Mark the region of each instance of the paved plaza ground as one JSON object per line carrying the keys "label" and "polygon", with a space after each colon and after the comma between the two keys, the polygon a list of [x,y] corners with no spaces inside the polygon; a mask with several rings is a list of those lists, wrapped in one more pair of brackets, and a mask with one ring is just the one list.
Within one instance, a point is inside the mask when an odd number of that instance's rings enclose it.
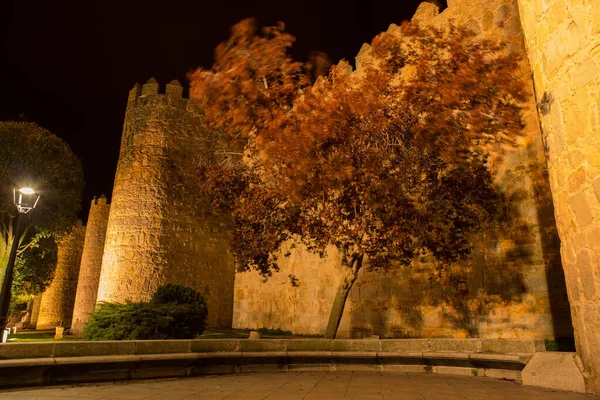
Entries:
{"label": "paved plaza ground", "polygon": [[208,376],[190,378],[151,380],[115,383],[53,387],[30,390],[16,390],[0,392],[0,400],[101,399],[127,399],[131,400],[152,399],[160,400],[200,399],[255,400],[259,399],[308,400],[362,399],[367,400],[459,400],[541,399],[560,400],[598,399],[596,396],[565,392],[560,392],[525,386],[512,382],[486,378],[428,374],[363,372],[335,371],[337,372],[287,372]]}

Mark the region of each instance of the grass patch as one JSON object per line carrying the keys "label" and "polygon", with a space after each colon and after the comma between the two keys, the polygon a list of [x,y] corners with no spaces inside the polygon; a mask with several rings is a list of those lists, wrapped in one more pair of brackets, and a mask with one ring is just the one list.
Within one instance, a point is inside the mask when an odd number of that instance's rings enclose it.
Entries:
{"label": "grass patch", "polygon": [[[39,331],[32,330],[30,331],[19,331],[15,334],[8,335],[8,343],[37,342],[46,342],[68,340],[85,340],[81,337],[65,336],[61,339],[54,339],[55,330]],[[195,337],[198,339],[247,339],[252,330],[248,329],[206,329],[202,335]],[[293,334],[292,332],[279,329],[274,329],[262,328],[257,330],[261,334],[261,338],[269,339],[270,338],[310,338],[323,338],[323,335],[299,334]]]}
{"label": "grass patch", "polygon": [[7,341],[9,343],[36,342],[46,342],[68,340],[83,340],[80,338],[68,336],[64,336],[63,339],[54,339],[55,331],[51,331],[19,331],[15,334],[9,334]]}
{"label": "grass patch", "polygon": [[290,331],[286,331],[279,329],[260,328],[260,329],[256,330],[262,335],[260,336],[292,336],[292,332]]}
{"label": "grass patch", "polygon": [[324,335],[318,334],[296,334],[292,336],[295,338],[324,338]]}
{"label": "grass patch", "polygon": [[545,339],[545,345],[546,351],[565,352],[574,352],[576,351],[575,347],[575,343],[573,338],[558,338],[554,340],[550,339]]}
{"label": "grass patch", "polygon": [[200,339],[247,339],[249,335],[250,330],[237,329],[221,330],[210,329],[206,329],[201,336],[197,337]]}
{"label": "grass patch", "polygon": [[[202,335],[197,338],[202,339],[247,339],[252,329],[223,329],[219,330],[213,329],[207,329]],[[294,334],[290,331],[286,331],[279,329],[260,328],[255,330],[260,333],[262,339],[279,338],[283,337],[288,338],[322,338],[324,335]]]}

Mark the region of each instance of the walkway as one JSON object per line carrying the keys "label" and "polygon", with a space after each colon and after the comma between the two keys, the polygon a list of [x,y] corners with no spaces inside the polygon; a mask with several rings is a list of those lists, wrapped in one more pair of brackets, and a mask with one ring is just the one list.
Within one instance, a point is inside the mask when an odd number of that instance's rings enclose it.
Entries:
{"label": "walkway", "polygon": [[198,399],[208,400],[213,399],[242,400],[267,399],[274,400],[334,400],[338,399],[389,400],[434,400],[470,400],[531,399],[568,400],[599,399],[595,396],[564,392],[555,392],[543,389],[524,386],[511,382],[484,378],[476,378],[448,375],[337,371],[335,372],[288,372],[211,376],[176,379],[151,380],[132,382],[53,387],[33,390],[17,390],[0,392],[0,400],[13,399],[17,400],[114,399],[127,399],[131,400],[146,399],[165,400]]}

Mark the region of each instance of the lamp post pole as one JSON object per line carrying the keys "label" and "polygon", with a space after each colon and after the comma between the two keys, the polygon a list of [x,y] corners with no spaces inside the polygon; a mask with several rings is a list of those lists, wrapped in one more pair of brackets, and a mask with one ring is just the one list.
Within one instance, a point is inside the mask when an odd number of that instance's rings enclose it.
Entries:
{"label": "lamp post pole", "polygon": [[24,214],[26,214],[36,207],[38,201],[40,196],[31,188],[23,188],[19,189],[13,189],[13,193],[14,203],[18,212],[14,222],[13,239],[0,294],[0,335],[3,335],[8,317],[14,271],[14,266],[16,259],[17,252],[22,233],[22,222],[24,218]]}
{"label": "lamp post pole", "polygon": [[14,267],[21,234],[22,217],[21,213],[18,213],[14,221],[13,240],[5,273],[0,294],[0,334],[4,331],[8,317],[10,300],[11,300],[11,291],[14,272]]}

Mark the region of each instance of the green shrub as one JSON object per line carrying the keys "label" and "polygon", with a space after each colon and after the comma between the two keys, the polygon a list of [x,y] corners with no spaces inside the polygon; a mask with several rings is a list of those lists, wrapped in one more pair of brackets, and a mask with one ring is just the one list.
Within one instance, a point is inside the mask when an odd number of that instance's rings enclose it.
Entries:
{"label": "green shrub", "polygon": [[158,288],[151,298],[151,303],[160,304],[174,303],[181,304],[189,304],[204,305],[204,300],[201,294],[193,289],[185,286],[173,284],[167,284]]}
{"label": "green shrub", "polygon": [[545,339],[545,343],[546,351],[570,352],[574,352],[576,351],[574,339],[572,338],[557,338],[553,340],[551,339]]}
{"label": "green shrub", "polygon": [[189,339],[201,334],[206,326],[207,309],[202,295],[190,288],[178,285],[169,284],[159,288],[155,293],[149,303],[102,303],[92,315],[89,322],[83,332],[84,338],[88,340],[133,340],[156,339]]}
{"label": "green shrub", "polygon": [[15,316],[20,313],[27,310],[28,304],[27,302],[20,298],[13,298],[10,304],[9,305],[9,316]]}
{"label": "green shrub", "polygon": [[291,336],[293,332],[289,331],[285,331],[278,328],[276,329],[264,328],[260,328],[256,330],[262,335],[284,336]]}

